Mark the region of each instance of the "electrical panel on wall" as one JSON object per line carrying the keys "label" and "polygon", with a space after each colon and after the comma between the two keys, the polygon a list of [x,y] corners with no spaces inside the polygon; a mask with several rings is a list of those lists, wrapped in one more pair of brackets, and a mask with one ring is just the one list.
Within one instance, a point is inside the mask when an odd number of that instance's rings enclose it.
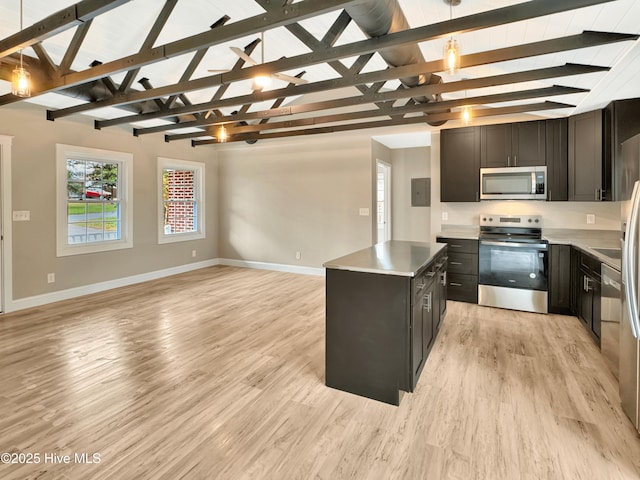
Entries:
{"label": "electrical panel on wall", "polygon": [[411,206],[430,207],[430,197],[431,195],[430,190],[430,178],[411,178]]}

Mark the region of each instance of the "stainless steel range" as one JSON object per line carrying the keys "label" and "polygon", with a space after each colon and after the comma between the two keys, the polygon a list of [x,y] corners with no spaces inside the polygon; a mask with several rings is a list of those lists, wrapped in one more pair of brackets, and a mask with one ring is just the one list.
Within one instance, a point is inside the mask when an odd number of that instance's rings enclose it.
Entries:
{"label": "stainless steel range", "polygon": [[548,313],[548,242],[542,239],[542,217],[533,215],[511,215],[481,214],[480,219],[478,304],[509,309],[544,313]]}

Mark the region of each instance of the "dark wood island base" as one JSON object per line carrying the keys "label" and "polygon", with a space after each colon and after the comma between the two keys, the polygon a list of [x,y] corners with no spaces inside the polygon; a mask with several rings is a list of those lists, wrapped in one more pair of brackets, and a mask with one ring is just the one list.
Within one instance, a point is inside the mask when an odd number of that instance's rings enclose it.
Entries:
{"label": "dark wood island base", "polygon": [[446,244],[390,241],[326,263],[326,386],[399,406],[402,391],[410,392],[414,390],[446,311]]}

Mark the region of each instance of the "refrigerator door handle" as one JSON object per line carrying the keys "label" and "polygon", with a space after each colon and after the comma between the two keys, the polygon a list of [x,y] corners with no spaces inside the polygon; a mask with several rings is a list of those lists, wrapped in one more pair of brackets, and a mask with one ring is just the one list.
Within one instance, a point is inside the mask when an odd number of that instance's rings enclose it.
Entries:
{"label": "refrigerator door handle", "polygon": [[638,216],[640,212],[640,181],[636,181],[634,185],[631,201],[631,207],[627,221],[627,226],[626,239],[623,252],[623,270],[626,302],[625,302],[629,316],[630,326],[635,339],[640,337],[640,321],[638,315],[638,300],[636,279],[638,274],[637,267],[637,244]]}

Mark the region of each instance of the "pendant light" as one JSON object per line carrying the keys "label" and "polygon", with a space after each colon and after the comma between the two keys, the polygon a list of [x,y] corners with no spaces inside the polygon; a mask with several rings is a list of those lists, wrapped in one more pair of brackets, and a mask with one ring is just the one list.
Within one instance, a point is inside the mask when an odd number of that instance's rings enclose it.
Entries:
{"label": "pendant light", "polygon": [[[446,42],[444,49],[444,70],[452,75],[456,74],[460,67],[460,49],[457,41],[456,41],[453,36]],[[450,6],[450,20],[452,20],[452,7],[460,4],[462,0],[444,0],[444,2]]]}
{"label": "pendant light", "polygon": [[[470,105],[465,105],[462,107],[461,114],[461,118],[462,122],[466,125],[468,125],[472,122],[473,116],[472,106]],[[465,90],[465,101],[467,98],[467,90]],[[466,78],[462,80],[468,80]]]}
{"label": "pendant light", "polygon": [[[15,68],[12,73],[12,94],[21,97],[31,97],[31,86],[30,73],[23,67],[23,53],[21,48],[20,53],[20,66]],[[23,0],[20,0],[20,32],[23,28]]]}
{"label": "pendant light", "polygon": [[[460,118],[465,125],[469,125],[473,119],[473,110],[470,105],[465,105],[460,112]],[[465,89],[464,94],[464,98],[466,101],[467,97],[467,92]],[[468,78],[463,78],[463,80],[468,80]]]}
{"label": "pendant light", "polygon": [[[254,77],[254,90],[262,90],[270,86],[271,82],[271,75],[266,75],[262,74]],[[264,32],[261,32],[261,55],[260,64],[264,64]]]}
{"label": "pendant light", "polygon": [[472,107],[468,105],[465,105],[462,109],[461,118],[462,116],[462,122],[466,125],[470,124],[472,120],[473,116],[472,111]]}
{"label": "pendant light", "polygon": [[225,143],[227,139],[227,133],[226,129],[224,125],[221,125],[221,126],[218,133],[218,138],[217,138],[219,143]]}

